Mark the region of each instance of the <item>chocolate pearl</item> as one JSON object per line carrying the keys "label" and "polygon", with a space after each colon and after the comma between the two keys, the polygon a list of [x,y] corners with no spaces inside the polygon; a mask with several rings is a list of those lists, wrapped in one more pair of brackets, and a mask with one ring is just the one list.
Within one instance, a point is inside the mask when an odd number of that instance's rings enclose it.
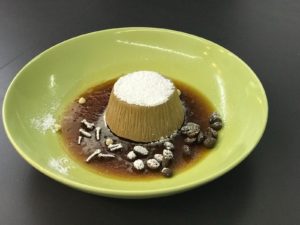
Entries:
{"label": "chocolate pearl", "polygon": [[162,176],[168,177],[166,178],[172,177],[173,173],[173,171],[169,168],[163,168],[161,171],[161,173],[164,175]]}
{"label": "chocolate pearl", "polygon": [[164,142],[164,144],[165,148],[169,150],[173,150],[174,148],[174,144],[168,141],[166,142]]}
{"label": "chocolate pearl", "polygon": [[211,128],[213,128],[215,130],[220,130],[223,126],[222,122],[215,122],[209,126],[211,126]]}
{"label": "chocolate pearl", "polygon": [[205,137],[203,132],[201,131],[200,131],[197,137],[197,143],[200,144],[204,141]]}
{"label": "chocolate pearl", "polygon": [[200,125],[192,122],[189,122],[181,128],[181,133],[188,136],[189,137],[194,137],[199,133],[200,129]]}
{"label": "chocolate pearl", "polygon": [[218,132],[217,131],[210,127],[208,127],[207,130],[207,136],[212,136],[216,138],[218,137]]}
{"label": "chocolate pearl", "polygon": [[191,144],[195,142],[196,140],[196,138],[192,138],[188,137],[184,139],[184,142],[188,144]]}
{"label": "chocolate pearl", "polygon": [[213,148],[215,145],[217,141],[217,139],[211,136],[210,136],[206,137],[206,138],[203,143],[205,147],[209,148]]}
{"label": "chocolate pearl", "polygon": [[162,163],[162,167],[166,167],[169,166],[169,165],[171,161],[170,159],[163,158],[161,165]]}
{"label": "chocolate pearl", "polygon": [[141,159],[137,159],[139,160],[135,160],[133,163],[134,168],[137,170],[144,170],[144,166],[145,168],[144,163]]}
{"label": "chocolate pearl", "polygon": [[183,145],[182,149],[183,151],[183,155],[185,156],[189,156],[189,158],[192,154],[192,152],[189,146],[187,145]]}
{"label": "chocolate pearl", "polygon": [[174,158],[174,155],[172,151],[167,149],[164,149],[163,152],[163,157],[166,159],[170,160]]}
{"label": "chocolate pearl", "polygon": [[153,169],[153,170],[157,169],[160,165],[160,163],[155,159],[148,159],[146,163],[149,169]]}
{"label": "chocolate pearl", "polygon": [[216,122],[222,122],[221,116],[216,112],[213,112],[209,118],[209,123],[212,124]]}

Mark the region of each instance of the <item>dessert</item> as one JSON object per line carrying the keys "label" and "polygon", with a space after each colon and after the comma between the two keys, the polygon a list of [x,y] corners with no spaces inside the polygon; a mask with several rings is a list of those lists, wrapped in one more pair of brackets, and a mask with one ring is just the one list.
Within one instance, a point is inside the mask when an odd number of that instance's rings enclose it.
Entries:
{"label": "dessert", "polygon": [[[206,156],[217,143],[219,136],[217,131],[223,127],[223,122],[219,114],[215,112],[210,102],[196,90],[178,81],[171,81],[156,73],[143,71],[130,74],[117,80],[111,80],[88,90],[75,100],[65,112],[62,117],[60,133],[69,152],[81,162],[85,162],[86,166],[104,175],[115,176],[122,178],[142,178],[171,177],[185,168],[189,167]],[[145,79],[146,83],[138,88],[127,93],[128,87],[132,88],[132,84],[121,84],[130,80],[136,75],[140,76],[138,80]],[[137,94],[143,92],[152,81],[151,90],[146,91],[137,98]],[[158,95],[152,94],[157,86],[162,86],[163,90],[157,90]],[[155,76],[160,78],[155,79],[147,76]],[[78,99],[85,98],[84,102]],[[163,105],[164,111],[160,109]]]}
{"label": "dessert", "polygon": [[182,126],[184,119],[184,109],[180,100],[179,96],[173,83],[156,72],[146,71],[139,71],[127,75],[120,78],[114,85],[105,114],[107,124],[113,133],[120,137],[138,142],[147,142],[156,141],[163,137],[167,137],[178,130]]}

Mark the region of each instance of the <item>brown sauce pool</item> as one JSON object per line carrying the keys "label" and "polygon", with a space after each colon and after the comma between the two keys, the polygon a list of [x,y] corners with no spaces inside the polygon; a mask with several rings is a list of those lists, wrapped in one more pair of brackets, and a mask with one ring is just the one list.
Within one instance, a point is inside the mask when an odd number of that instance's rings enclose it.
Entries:
{"label": "brown sauce pool", "polygon": [[[135,145],[140,145],[144,146],[148,149],[150,154],[142,159],[152,158],[154,154],[163,152],[163,144],[144,144],[132,142],[118,137],[111,132],[104,124],[103,117],[103,113],[108,103],[110,94],[116,79],[114,79],[91,88],[80,96],[86,99],[86,104],[79,104],[77,99],[66,109],[62,116],[61,127],[62,125],[61,134],[62,140],[70,156],[85,166],[102,175],[127,179],[163,178],[160,172],[161,167],[157,170],[149,170],[145,165],[145,170],[141,171],[137,171],[133,168],[132,163],[126,157],[128,152],[132,150]],[[209,100],[195,89],[181,82],[172,80],[181,93],[180,97],[186,110],[185,118],[185,122],[194,122],[200,125],[203,132],[209,125],[209,117],[214,110]],[[174,157],[169,167],[173,170],[174,176],[181,171],[190,167],[206,156],[211,150],[207,149],[201,144],[192,144],[191,147],[193,154],[191,157],[187,157],[182,154],[182,147],[184,144],[184,137],[179,135],[174,137],[171,141],[175,146]],[[125,147],[121,150],[113,153],[117,156],[115,159],[102,159],[96,158],[88,163],[85,162],[86,158],[96,149],[105,149],[110,154],[104,140],[108,137],[112,138],[115,143],[121,143]],[[77,142],[79,134],[79,130],[83,119],[94,123],[102,128],[100,141],[96,141],[95,135],[95,131],[91,132],[93,138],[84,138],[80,146]]]}

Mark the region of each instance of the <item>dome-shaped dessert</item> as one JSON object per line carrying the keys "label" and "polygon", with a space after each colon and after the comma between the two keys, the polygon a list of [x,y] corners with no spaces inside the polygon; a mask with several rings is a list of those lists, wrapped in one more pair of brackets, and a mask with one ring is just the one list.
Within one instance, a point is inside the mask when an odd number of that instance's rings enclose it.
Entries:
{"label": "dome-shaped dessert", "polygon": [[158,140],[162,137],[168,137],[182,126],[184,119],[184,109],[175,86],[170,80],[155,72],[149,71],[138,71],[124,76],[118,79],[113,88],[105,114],[106,122],[112,132],[121,137],[138,142],[149,142]]}

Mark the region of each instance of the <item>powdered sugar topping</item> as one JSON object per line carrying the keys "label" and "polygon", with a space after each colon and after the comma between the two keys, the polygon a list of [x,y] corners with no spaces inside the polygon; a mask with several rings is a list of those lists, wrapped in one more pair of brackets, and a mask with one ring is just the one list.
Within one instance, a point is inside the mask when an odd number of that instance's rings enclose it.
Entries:
{"label": "powdered sugar topping", "polygon": [[126,75],[118,79],[114,86],[114,93],[119,99],[128,103],[137,105],[142,106],[149,106],[147,107],[156,106],[165,103],[173,93],[176,90],[174,84],[168,79],[156,72],[150,71],[138,71]]}

